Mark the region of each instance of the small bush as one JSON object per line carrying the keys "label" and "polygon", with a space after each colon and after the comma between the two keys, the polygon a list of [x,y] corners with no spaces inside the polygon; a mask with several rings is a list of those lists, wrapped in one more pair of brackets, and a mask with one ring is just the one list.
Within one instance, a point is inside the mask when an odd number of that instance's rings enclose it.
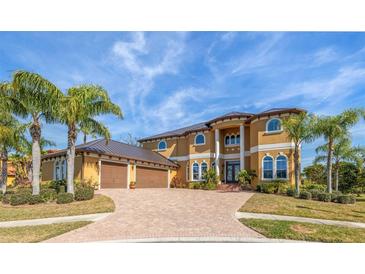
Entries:
{"label": "small bush", "polygon": [[70,203],[74,201],[74,195],[71,193],[59,193],[57,196],[57,204],[65,204]]}
{"label": "small bush", "polygon": [[337,198],[337,202],[343,204],[352,204],[356,203],[356,197],[353,195],[339,195]]}
{"label": "small bush", "polygon": [[206,190],[216,190],[217,188],[217,184],[210,182],[211,183],[204,184],[203,189]]}
{"label": "small bush", "polygon": [[280,194],[284,195],[287,194],[288,188],[289,190],[291,188],[290,184],[286,183],[284,184],[279,184],[277,193]]}
{"label": "small bush", "polygon": [[262,186],[262,192],[269,194],[272,194],[277,193],[278,189],[278,184],[274,183],[263,183]]}
{"label": "small bush", "polygon": [[29,193],[25,192],[23,193],[19,193],[11,195],[10,200],[10,205],[14,206],[26,204],[30,201],[29,200],[32,195]]}
{"label": "small bush", "polygon": [[4,204],[9,204],[10,203],[10,199],[13,194],[5,193],[7,194],[3,195],[2,202]]}
{"label": "small bush", "polygon": [[188,188],[191,189],[202,189],[202,183],[200,182],[191,182],[188,184]]}
{"label": "small bush", "polygon": [[318,190],[322,192],[326,191],[326,185],[322,184],[308,183],[307,184],[303,184],[301,188],[302,188],[302,190]]}
{"label": "small bush", "polygon": [[41,196],[42,195],[31,195],[28,199],[28,203],[31,205],[37,204],[44,203],[44,201]]}
{"label": "small bush", "polygon": [[83,187],[77,187],[75,191],[75,199],[76,201],[91,200],[94,196],[94,187],[90,186],[85,186]]}
{"label": "small bush", "polygon": [[4,195],[2,194],[4,193],[0,193],[0,203],[2,200]]}
{"label": "small bush", "polygon": [[295,189],[291,188],[288,188],[286,193],[288,197],[289,196],[295,196]]}
{"label": "small bush", "polygon": [[299,195],[299,198],[302,199],[311,200],[312,196],[311,192],[307,191],[301,191]]}
{"label": "small bush", "polygon": [[256,191],[258,192],[262,192],[262,183],[260,183],[256,185]]}
{"label": "small bush", "polygon": [[47,189],[41,189],[40,191],[40,195],[41,199],[45,202],[51,202],[57,199],[57,193],[55,189],[47,188],[49,189],[45,188]]}
{"label": "small bush", "polygon": [[332,198],[330,193],[328,193],[322,192],[318,194],[318,200],[321,201],[326,202],[330,202]]}
{"label": "small bush", "polygon": [[66,184],[67,186],[66,180],[54,180],[49,183],[49,187],[56,190],[57,193],[64,192],[66,192]]}
{"label": "small bush", "polygon": [[318,195],[322,192],[316,189],[309,189],[311,190],[307,190],[311,193],[312,199],[318,199]]}

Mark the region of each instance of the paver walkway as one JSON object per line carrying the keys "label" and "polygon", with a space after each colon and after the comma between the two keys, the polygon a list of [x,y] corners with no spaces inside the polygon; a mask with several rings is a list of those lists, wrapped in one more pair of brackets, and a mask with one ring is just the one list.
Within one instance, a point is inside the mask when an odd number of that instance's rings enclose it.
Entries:
{"label": "paver walkway", "polygon": [[28,226],[41,225],[57,223],[75,222],[80,221],[90,221],[94,222],[99,221],[113,213],[98,213],[96,214],[77,215],[71,216],[56,217],[48,218],[32,219],[26,220],[6,221],[0,222],[0,228],[9,227],[15,227]]}
{"label": "paver walkway", "polygon": [[365,228],[365,223],[352,222],[346,221],[329,220],[323,219],[319,219],[303,217],[291,216],[280,215],[268,214],[255,213],[245,212],[236,212],[235,216],[236,216],[237,219],[245,218],[246,219],[257,219],[278,220],[291,221],[302,222],[318,224],[333,225],[350,227],[359,228]]}
{"label": "paver walkway", "polygon": [[235,217],[235,213],[253,194],[248,192],[230,193],[222,193],[215,191],[192,190],[182,189],[157,189],[115,190],[109,189],[100,191],[100,193],[111,197],[116,205],[116,211],[105,219],[45,241],[48,242],[87,242],[153,238],[206,237],[231,237],[254,238],[264,238],[264,236],[241,224]]}

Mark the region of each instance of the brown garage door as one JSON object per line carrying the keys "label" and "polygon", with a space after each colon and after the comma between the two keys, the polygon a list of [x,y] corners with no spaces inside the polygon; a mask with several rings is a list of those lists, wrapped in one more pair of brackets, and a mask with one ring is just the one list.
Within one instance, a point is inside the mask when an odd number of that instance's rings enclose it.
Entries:
{"label": "brown garage door", "polygon": [[167,188],[167,184],[168,176],[167,170],[163,170],[150,168],[142,167],[137,167],[136,174],[136,188]]}
{"label": "brown garage door", "polygon": [[102,162],[101,165],[101,188],[126,188],[127,186],[127,165],[125,165],[109,162]]}

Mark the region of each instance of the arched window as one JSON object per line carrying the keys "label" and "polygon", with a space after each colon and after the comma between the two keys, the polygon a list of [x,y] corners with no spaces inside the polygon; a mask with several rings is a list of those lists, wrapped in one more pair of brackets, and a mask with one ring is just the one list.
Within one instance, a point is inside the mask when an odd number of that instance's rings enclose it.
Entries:
{"label": "arched window", "polygon": [[203,162],[201,165],[201,175],[203,176],[207,171],[208,167],[207,163]]}
{"label": "arched window", "polygon": [[55,163],[55,180],[60,180],[61,178],[61,168],[60,163],[61,162],[57,161]]}
{"label": "arched window", "polygon": [[287,177],[287,158],[285,156],[281,155],[276,158],[276,178],[281,179],[286,179]]}
{"label": "arched window", "polygon": [[161,151],[166,150],[167,149],[167,145],[166,141],[162,140],[158,143],[158,150]]}
{"label": "arched window", "polygon": [[205,144],[205,138],[204,134],[200,133],[196,135],[195,140],[195,144],[197,145],[201,145]]}
{"label": "arched window", "polygon": [[230,138],[230,143],[231,145],[235,144],[235,137],[233,134]]}
{"label": "arched window", "polygon": [[265,156],[263,159],[263,179],[273,179],[273,159],[269,156]]}
{"label": "arched window", "polygon": [[192,178],[193,182],[195,180],[199,180],[199,165],[198,163],[194,163],[192,166]]}
{"label": "arched window", "polygon": [[240,144],[240,135],[236,135],[236,144]]}
{"label": "arched window", "polygon": [[270,119],[267,123],[266,131],[269,132],[281,131],[282,130],[281,125],[281,120],[276,118],[272,119]]}
{"label": "arched window", "polygon": [[230,143],[230,136],[225,136],[225,145],[229,145]]}
{"label": "arched window", "polygon": [[67,166],[67,161],[65,160],[62,161],[61,170],[61,179],[66,179],[67,173],[66,174]]}

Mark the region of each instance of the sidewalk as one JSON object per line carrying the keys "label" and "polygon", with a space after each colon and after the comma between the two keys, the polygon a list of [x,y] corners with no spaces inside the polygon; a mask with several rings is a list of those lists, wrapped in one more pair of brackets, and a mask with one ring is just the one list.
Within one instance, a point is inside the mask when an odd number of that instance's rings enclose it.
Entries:
{"label": "sidewalk", "polygon": [[0,228],[11,227],[31,226],[40,225],[59,223],[73,222],[82,221],[90,221],[95,222],[103,219],[113,213],[99,213],[97,214],[78,215],[72,216],[56,217],[50,218],[34,219],[24,220],[10,221],[0,222]]}
{"label": "sidewalk", "polygon": [[304,217],[290,216],[281,215],[265,214],[256,213],[244,212],[236,212],[234,216],[238,219],[258,219],[275,220],[290,221],[303,222],[317,224],[333,225],[349,227],[358,228],[365,228],[365,223],[352,222],[346,221],[339,221],[333,220],[317,219]]}

